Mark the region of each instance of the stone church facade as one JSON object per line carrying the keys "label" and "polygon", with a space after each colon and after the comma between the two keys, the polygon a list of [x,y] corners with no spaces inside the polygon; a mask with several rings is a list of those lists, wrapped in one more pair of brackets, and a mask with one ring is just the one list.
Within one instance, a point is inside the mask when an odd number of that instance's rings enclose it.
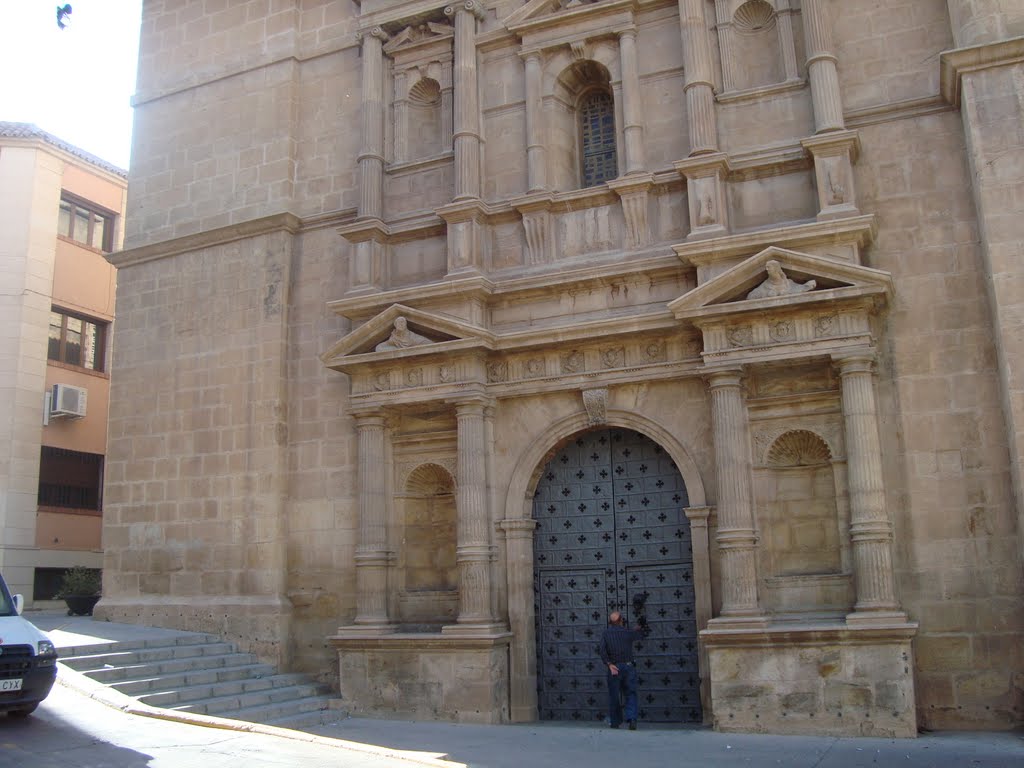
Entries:
{"label": "stone church facade", "polygon": [[119,269],[106,488],[104,594],[97,613],[118,620],[221,632],[263,657],[332,682],[349,712],[490,723],[601,717],[605,675],[593,647],[611,609],[650,627],[639,654],[642,719],[710,723],[722,731],[913,736],[919,728],[1010,728],[1024,713],[1024,580],[1022,320],[1024,13],[996,0],[677,0],[503,0],[250,3],[145,2],[125,250],[110,257]]}

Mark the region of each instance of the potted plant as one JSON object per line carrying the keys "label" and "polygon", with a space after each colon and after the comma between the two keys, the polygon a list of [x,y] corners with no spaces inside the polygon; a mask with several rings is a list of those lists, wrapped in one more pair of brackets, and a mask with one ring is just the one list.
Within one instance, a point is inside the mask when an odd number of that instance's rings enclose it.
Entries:
{"label": "potted plant", "polygon": [[101,594],[101,570],[80,566],[74,566],[66,571],[63,575],[60,588],[55,596],[59,599],[63,599],[68,608],[68,615],[92,615],[93,608],[100,598]]}

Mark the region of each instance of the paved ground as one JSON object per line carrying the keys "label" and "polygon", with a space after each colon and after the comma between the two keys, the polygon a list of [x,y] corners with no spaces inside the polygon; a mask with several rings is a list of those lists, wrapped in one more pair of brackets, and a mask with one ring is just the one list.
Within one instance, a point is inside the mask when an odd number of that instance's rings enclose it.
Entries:
{"label": "paved ground", "polygon": [[[664,766],[696,766],[718,768],[777,766],[797,768],[876,768],[883,765],[910,768],[1024,768],[1024,733],[938,733],[907,740],[857,738],[848,739],[719,734],[705,728],[663,727],[642,724],[638,731],[612,730],[595,725],[543,724],[480,726],[347,718],[308,730],[325,738],[314,744],[295,740],[310,736],[294,732],[286,739],[275,729],[228,731],[125,714],[119,710],[89,700],[89,707],[79,706],[66,697],[89,693],[88,682],[73,672],[62,670],[62,680],[76,688],[63,688],[50,696],[62,715],[98,753],[96,761],[78,760],[90,754],[79,747],[70,755],[56,740],[43,741],[45,752],[16,752],[21,739],[14,739],[15,752],[7,749],[18,733],[0,722],[0,765],[42,766],[74,764],[78,766],[201,766],[205,768],[240,765],[248,767],[303,764],[303,768],[325,765],[373,768],[422,762],[443,765],[435,760],[439,753],[473,768],[563,768],[568,765],[589,768],[660,768]],[[176,632],[52,615],[29,616],[61,646],[162,636]],[[96,722],[123,721],[110,735],[96,733]],[[141,762],[103,762],[126,755],[139,755]],[[39,711],[49,724],[49,700]],[[377,754],[360,751],[359,744],[366,745]],[[197,757],[182,749],[199,749]],[[156,737],[139,735],[152,730]],[[16,763],[3,762],[17,755]],[[221,721],[230,729],[233,721]]]}

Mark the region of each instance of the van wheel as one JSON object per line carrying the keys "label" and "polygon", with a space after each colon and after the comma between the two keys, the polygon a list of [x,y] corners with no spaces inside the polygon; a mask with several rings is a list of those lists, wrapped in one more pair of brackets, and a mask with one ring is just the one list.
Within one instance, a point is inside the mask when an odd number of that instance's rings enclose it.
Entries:
{"label": "van wheel", "polygon": [[38,706],[38,702],[30,705],[9,711],[9,717],[18,718],[26,718],[34,712]]}

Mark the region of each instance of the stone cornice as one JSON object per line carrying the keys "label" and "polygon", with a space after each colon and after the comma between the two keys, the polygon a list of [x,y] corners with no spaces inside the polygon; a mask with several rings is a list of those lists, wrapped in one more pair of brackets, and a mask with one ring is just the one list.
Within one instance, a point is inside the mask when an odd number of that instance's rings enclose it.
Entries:
{"label": "stone cornice", "polygon": [[205,231],[169,240],[120,251],[105,256],[108,262],[119,269],[184,253],[222,245],[239,240],[281,232],[295,234],[303,228],[301,218],[286,212]]}
{"label": "stone cornice", "polygon": [[961,103],[962,79],[963,75],[991,68],[1014,65],[1024,63],[1024,36],[998,42],[946,51],[940,54],[940,90],[943,97],[955,107],[959,107]]}
{"label": "stone cornice", "polygon": [[916,622],[894,621],[889,624],[874,626],[850,626],[840,623],[808,623],[775,625],[764,628],[753,628],[705,629],[699,633],[701,641],[707,646],[739,646],[751,648],[806,646],[825,644],[842,644],[847,645],[910,642],[917,633],[918,626]]}
{"label": "stone cornice", "polygon": [[821,243],[850,242],[863,246],[873,241],[876,233],[877,224],[873,215],[862,215],[822,222],[809,222],[762,229],[723,237],[671,246],[676,254],[684,263],[695,266],[703,266],[748,255],[771,245],[787,248],[804,248]]}

